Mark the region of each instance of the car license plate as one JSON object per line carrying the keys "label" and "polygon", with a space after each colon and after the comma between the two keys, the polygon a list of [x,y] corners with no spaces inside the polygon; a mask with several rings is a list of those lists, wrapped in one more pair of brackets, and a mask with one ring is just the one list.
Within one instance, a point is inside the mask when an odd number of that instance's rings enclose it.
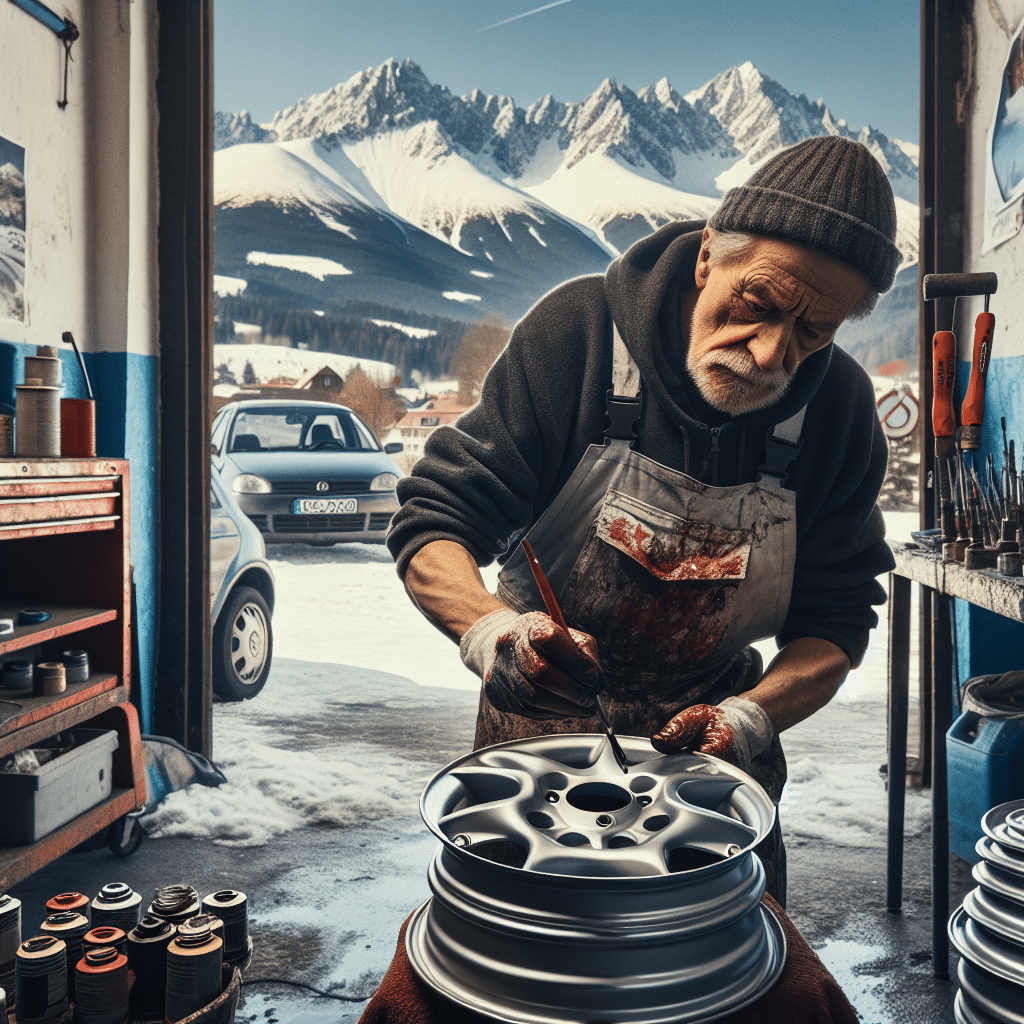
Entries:
{"label": "car license plate", "polygon": [[296,499],[293,503],[293,514],[337,514],[354,513],[358,511],[357,498],[343,498],[327,499],[315,498],[313,499]]}

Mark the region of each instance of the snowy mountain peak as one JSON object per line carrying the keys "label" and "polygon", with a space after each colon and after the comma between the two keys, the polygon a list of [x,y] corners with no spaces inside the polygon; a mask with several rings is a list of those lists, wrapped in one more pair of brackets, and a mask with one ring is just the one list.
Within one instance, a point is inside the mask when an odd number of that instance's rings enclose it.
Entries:
{"label": "snowy mountain peak", "polygon": [[218,150],[239,144],[272,142],[276,140],[276,134],[253,122],[247,109],[236,113],[216,112],[214,116],[214,149]]}
{"label": "snowy mountain peak", "polygon": [[729,185],[739,184],[754,167],[778,150],[813,136],[834,135],[855,139],[870,148],[890,178],[896,196],[916,203],[918,190],[916,165],[902,148],[869,125],[857,131],[851,130],[845,119],[836,119],[821,99],[813,103],[803,94],[795,96],[778,83],[762,74],[749,62],[722,72],[685,97],[696,109],[703,111],[716,119],[745,157],[746,175],[740,168],[727,180]]}

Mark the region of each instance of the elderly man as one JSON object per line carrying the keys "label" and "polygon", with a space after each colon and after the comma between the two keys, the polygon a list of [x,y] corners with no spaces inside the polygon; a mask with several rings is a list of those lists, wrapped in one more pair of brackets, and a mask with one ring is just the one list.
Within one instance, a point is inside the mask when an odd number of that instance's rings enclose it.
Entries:
{"label": "elderly man", "polygon": [[[459,644],[463,660],[483,678],[477,746],[544,733],[598,731],[593,694],[594,660],[602,666],[609,685],[603,699],[618,733],[649,736],[662,752],[688,747],[727,758],[752,774],[778,802],[787,773],[778,734],[825,706],[863,655],[884,593],[874,578],[893,566],[876,503],[887,460],[867,373],[831,341],[843,320],[869,313],[879,293],[890,288],[899,264],[894,198],[883,170],[865,147],[840,137],[810,138],[772,157],[742,186],[729,191],[709,224],[672,223],[634,245],[601,276],[573,279],[548,294],[524,317],[486,378],[480,402],[452,427],[435,431],[412,475],[398,484],[402,503],[387,539],[408,592],[427,617]],[[571,627],[567,634],[546,616],[519,542],[527,533]],[[770,893],[785,901],[785,853],[779,827],[760,847]],[[497,556],[503,563],[496,596],[485,590],[478,568]],[[765,671],[751,642],[774,636],[781,650]]]}

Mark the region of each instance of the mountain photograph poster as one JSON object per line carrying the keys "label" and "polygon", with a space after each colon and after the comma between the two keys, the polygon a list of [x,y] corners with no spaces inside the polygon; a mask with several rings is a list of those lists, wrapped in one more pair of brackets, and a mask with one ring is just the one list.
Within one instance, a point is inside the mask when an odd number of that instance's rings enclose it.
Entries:
{"label": "mountain photograph poster", "polygon": [[25,301],[24,297],[26,220],[25,187],[25,149],[0,133],[0,319],[10,319],[23,322],[25,318]]}

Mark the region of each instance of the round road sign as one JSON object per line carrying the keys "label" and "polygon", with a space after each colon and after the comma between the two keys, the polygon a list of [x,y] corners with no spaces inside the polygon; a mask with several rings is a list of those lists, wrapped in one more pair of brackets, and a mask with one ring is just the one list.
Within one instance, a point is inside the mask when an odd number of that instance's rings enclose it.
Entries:
{"label": "round road sign", "polygon": [[878,413],[884,434],[891,439],[901,439],[912,434],[918,422],[920,407],[913,395],[903,390],[892,390],[881,397],[877,403]]}

